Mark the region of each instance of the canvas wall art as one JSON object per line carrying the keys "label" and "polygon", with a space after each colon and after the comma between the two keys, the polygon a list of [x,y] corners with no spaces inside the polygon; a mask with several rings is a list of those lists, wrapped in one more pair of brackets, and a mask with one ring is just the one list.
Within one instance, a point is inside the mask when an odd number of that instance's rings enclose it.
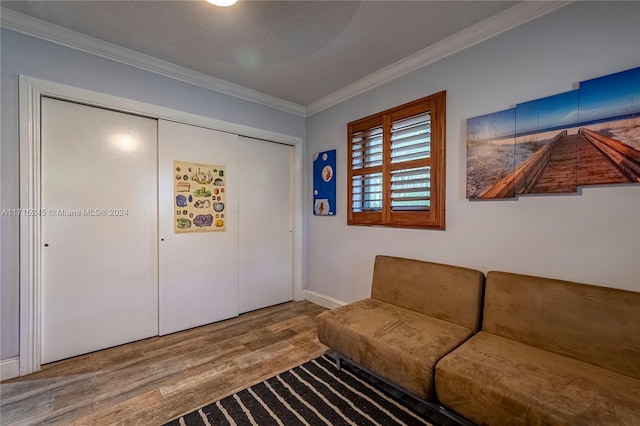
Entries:
{"label": "canvas wall art", "polygon": [[576,193],[579,186],[634,183],[640,182],[640,67],[582,82],[576,90],[519,104],[515,108],[468,119],[467,124],[467,199],[490,199],[511,198],[524,194]]}
{"label": "canvas wall art", "polygon": [[323,216],[334,216],[336,213],[336,181],[335,177],[336,163],[336,149],[313,154],[313,211],[314,215]]}

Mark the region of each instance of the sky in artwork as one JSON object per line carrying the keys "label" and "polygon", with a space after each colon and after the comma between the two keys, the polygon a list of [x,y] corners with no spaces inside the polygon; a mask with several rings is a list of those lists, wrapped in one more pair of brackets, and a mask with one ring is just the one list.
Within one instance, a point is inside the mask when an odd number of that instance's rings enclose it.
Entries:
{"label": "sky in artwork", "polygon": [[580,122],[587,122],[622,116],[627,116],[633,114],[640,114],[640,67],[587,81],[581,82],[580,87],[580,105],[579,118]]}
{"label": "sky in artwork", "polygon": [[480,141],[492,139],[498,139],[512,137],[515,135],[515,109],[511,109],[476,117],[469,119],[467,123],[467,134],[470,141]]}
{"label": "sky in artwork", "polygon": [[575,126],[578,120],[578,111],[579,91],[576,90],[555,95],[516,105],[516,133],[519,135],[565,127],[571,127]]}
{"label": "sky in artwork", "polygon": [[587,81],[580,82],[579,89],[519,104],[515,108],[472,118],[467,122],[467,133],[470,141],[479,141],[504,138],[578,126],[596,121],[603,121],[633,115],[640,116],[640,67]]}

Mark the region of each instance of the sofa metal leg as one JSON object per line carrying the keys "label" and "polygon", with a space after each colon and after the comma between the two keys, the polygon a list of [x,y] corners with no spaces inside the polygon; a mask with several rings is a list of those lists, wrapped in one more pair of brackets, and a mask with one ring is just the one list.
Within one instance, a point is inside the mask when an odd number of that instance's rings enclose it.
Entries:
{"label": "sofa metal leg", "polygon": [[338,355],[336,358],[336,367],[338,371],[340,371],[342,366],[342,358]]}

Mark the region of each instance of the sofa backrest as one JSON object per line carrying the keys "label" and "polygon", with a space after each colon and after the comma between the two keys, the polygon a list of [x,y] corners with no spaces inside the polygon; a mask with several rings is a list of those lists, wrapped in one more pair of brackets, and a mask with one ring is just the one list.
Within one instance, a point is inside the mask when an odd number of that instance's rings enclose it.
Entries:
{"label": "sofa backrest", "polygon": [[640,379],[640,293],[552,279],[502,272],[488,272],[485,288],[483,331],[573,358]]}
{"label": "sofa backrest", "polygon": [[479,331],[482,300],[484,276],[482,272],[466,268],[416,260],[378,255],[375,260],[371,297],[372,298],[424,314],[438,319],[457,324],[475,331]]}

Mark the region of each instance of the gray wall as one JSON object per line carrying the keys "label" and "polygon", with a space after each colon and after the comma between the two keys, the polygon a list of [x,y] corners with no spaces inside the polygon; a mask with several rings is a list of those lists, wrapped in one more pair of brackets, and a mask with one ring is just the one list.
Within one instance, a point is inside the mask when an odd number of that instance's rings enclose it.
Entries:
{"label": "gray wall", "polygon": [[[123,97],[226,121],[304,138],[305,134],[305,119],[300,117],[205,89],[81,52],[7,30],[2,30],[0,51],[1,97],[1,120],[0,173],[0,207],[4,209],[19,208],[18,78],[20,74]],[[18,317],[19,299],[18,218],[2,216],[0,226],[1,245],[0,250],[1,343],[0,360],[18,356],[18,340],[19,326]]]}
{"label": "gray wall", "polygon": [[[640,185],[584,188],[579,195],[527,196],[515,201],[469,201],[465,199],[466,167],[466,118],[511,108],[517,103],[572,90],[581,81],[640,66],[640,2],[578,2],[566,7],[310,117],[307,121],[307,149],[309,153],[338,148],[337,198],[339,203],[337,217],[308,216],[307,251],[307,288],[339,300],[349,302],[369,296],[374,255],[387,254],[461,265],[482,270],[501,270],[552,277],[640,291]],[[447,230],[438,231],[346,226],[346,124],[351,121],[436,92],[447,89]],[[311,194],[312,170],[310,158],[307,164],[307,194]]]}

